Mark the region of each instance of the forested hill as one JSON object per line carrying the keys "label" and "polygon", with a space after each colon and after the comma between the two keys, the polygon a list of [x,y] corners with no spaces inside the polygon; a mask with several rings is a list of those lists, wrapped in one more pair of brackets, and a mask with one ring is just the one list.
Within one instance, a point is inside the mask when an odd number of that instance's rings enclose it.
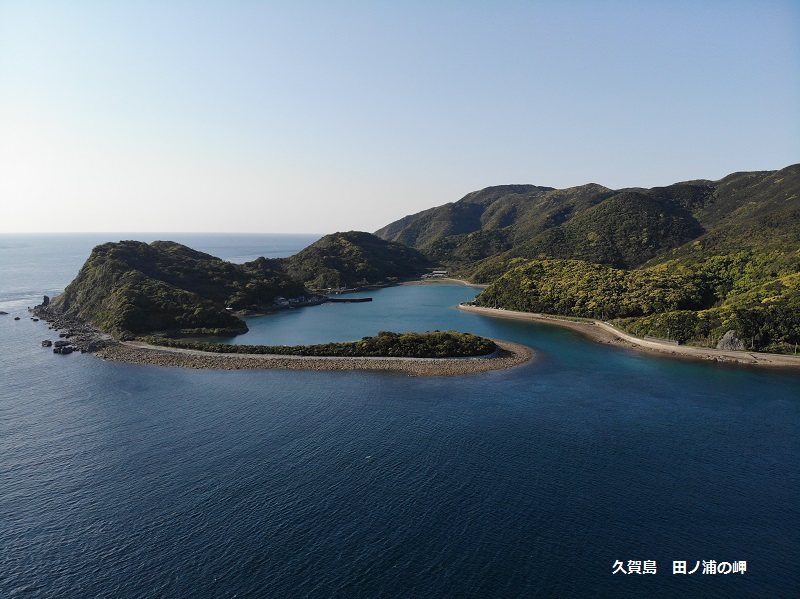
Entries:
{"label": "forested hill", "polygon": [[399,243],[388,242],[370,233],[351,231],[331,234],[324,237],[291,257],[274,261],[280,265],[294,280],[302,281],[312,288],[337,288],[391,282],[406,278],[418,276],[433,264],[417,250]]}
{"label": "forested hill", "polygon": [[559,190],[531,185],[513,185],[493,187],[469,194],[459,201],[405,217],[377,231],[376,235],[385,239],[405,243],[423,251],[428,257],[480,282],[488,282],[498,277],[517,259],[577,259],[627,269],[701,251],[707,254],[773,247],[782,248],[800,238],[800,165],[794,165],[778,171],[734,173],[718,181],[698,180],[649,189],[613,190],[594,184]]}
{"label": "forested hill", "polygon": [[469,194],[457,202],[408,216],[377,231],[377,235],[412,243],[430,258],[475,281],[491,284],[475,301],[484,306],[610,320],[633,333],[710,346],[722,343],[748,350],[792,351],[800,341],[800,164],[779,170],[735,173],[717,181],[689,181],[658,188],[613,190],[594,184],[562,190],[523,185],[494,187]]}
{"label": "forested hill", "polygon": [[369,233],[348,232],[328,235],[290,258],[276,259],[261,258],[246,264],[234,264],[170,241],[157,241],[150,244],[134,241],[107,243],[95,247],[77,276],[48,308],[54,313],[86,321],[117,338],[129,338],[146,332],[171,331],[236,334],[247,330],[246,324],[231,312],[242,310],[258,311],[274,308],[276,298],[297,298],[306,295],[306,287],[352,287],[358,285],[385,283],[420,275],[430,263],[417,250],[382,240]]}
{"label": "forested hill", "polygon": [[276,296],[292,297],[304,294],[304,286],[272,265],[247,266],[234,264],[170,241],[157,241],[150,244],[137,241],[120,241],[96,246],[77,276],[51,304],[50,310],[85,321],[117,338],[129,338],[142,332],[172,330],[190,330],[233,334],[247,330],[246,326],[227,309],[252,309],[270,305]]}

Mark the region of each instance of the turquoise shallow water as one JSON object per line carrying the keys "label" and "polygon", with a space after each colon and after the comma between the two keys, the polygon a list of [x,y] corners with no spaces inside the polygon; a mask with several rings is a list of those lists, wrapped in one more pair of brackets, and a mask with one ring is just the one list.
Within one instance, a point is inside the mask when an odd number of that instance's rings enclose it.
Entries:
{"label": "turquoise shallow water", "polygon": [[374,301],[361,303],[331,303],[305,308],[284,310],[268,316],[247,319],[250,332],[227,341],[237,344],[305,344],[357,340],[380,331],[419,331],[456,329],[464,330],[482,320],[453,308],[461,302],[473,299],[479,290],[456,285],[440,286],[404,285],[400,286],[350,294],[342,297],[371,297]]}
{"label": "turquoise shallow water", "polygon": [[[357,338],[383,330],[457,329],[526,343],[537,351],[536,361],[513,370],[461,377],[411,378],[396,374],[359,372],[193,371],[108,363],[87,355],[56,356],[38,346],[49,331],[28,319],[23,307],[59,290],[74,276],[95,240],[87,237],[0,237],[0,309],[13,313],[0,319],[4,358],[0,363],[0,596],[91,597],[95,596],[436,597],[793,597],[800,588],[796,549],[800,544],[800,435],[800,375],[666,360],[589,343],[570,331],[540,325],[491,319],[453,309],[475,290],[451,286],[401,287],[371,292],[373,303],[313,307],[250,320],[251,331],[236,342],[302,343]],[[204,236],[193,246],[225,257],[249,259],[276,241],[268,237],[236,238]],[[672,575],[673,560],[748,561],[744,575]],[[656,560],[657,575],[612,575],[614,560]]]}

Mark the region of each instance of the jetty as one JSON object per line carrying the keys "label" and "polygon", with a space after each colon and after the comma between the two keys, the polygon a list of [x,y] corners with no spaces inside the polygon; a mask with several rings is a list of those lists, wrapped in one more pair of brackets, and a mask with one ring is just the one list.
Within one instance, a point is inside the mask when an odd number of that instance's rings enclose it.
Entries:
{"label": "jetty", "polygon": [[370,302],[374,299],[370,297],[359,297],[355,298],[339,297],[338,298],[326,297],[326,302],[337,303],[355,303]]}

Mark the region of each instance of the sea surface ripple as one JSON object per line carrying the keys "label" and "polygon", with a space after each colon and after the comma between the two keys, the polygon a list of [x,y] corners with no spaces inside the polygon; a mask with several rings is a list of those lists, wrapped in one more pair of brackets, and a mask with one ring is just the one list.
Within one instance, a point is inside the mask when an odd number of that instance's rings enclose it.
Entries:
{"label": "sea surface ripple", "polygon": [[[270,339],[287,344],[358,337],[382,330],[457,329],[525,343],[537,350],[537,361],[511,370],[459,377],[412,378],[388,372],[196,371],[104,362],[90,355],[56,356],[38,344],[52,332],[27,317],[24,303],[64,288],[87,255],[95,238],[14,238],[0,237],[0,309],[12,313],[0,318],[4,354],[0,369],[0,597],[26,597],[793,597],[800,589],[796,547],[800,547],[800,375],[668,360],[590,343],[570,331],[538,324],[494,320],[452,309],[477,291],[453,286],[399,287],[375,292],[373,303],[310,308],[259,319],[239,341]],[[673,560],[747,561],[746,574],[672,575]],[[613,575],[615,560],[656,560],[657,575]],[[249,257],[270,240],[254,238],[231,251]],[[207,237],[208,247],[233,247],[234,241]]]}

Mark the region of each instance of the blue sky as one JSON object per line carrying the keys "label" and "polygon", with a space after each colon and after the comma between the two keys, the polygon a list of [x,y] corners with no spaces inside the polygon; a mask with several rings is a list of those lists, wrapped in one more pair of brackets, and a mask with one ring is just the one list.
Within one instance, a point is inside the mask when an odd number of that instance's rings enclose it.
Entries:
{"label": "blue sky", "polygon": [[0,0],[0,232],[73,231],[329,232],[354,229],[372,231],[407,214],[456,200],[472,190],[506,183],[530,183],[561,188],[595,182],[614,188],[663,185],[696,178],[716,179],[739,170],[775,170],[800,161],[800,3],[793,1],[737,1],[361,2],[149,2]]}

